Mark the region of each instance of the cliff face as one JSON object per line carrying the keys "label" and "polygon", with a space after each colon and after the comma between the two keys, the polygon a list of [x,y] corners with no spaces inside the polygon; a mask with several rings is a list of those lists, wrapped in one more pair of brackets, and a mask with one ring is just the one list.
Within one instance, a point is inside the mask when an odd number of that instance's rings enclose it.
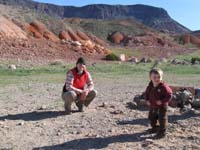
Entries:
{"label": "cliff face", "polygon": [[101,4],[82,6],[84,7],[63,6],[59,6],[50,4],[40,3],[30,0],[0,0],[0,4],[16,6],[19,6],[23,8],[27,8],[32,9],[39,12],[48,14],[48,15],[56,17],[67,18],[77,17],[82,18],[101,19],[105,20],[110,19],[134,19],[148,26],[158,30],[171,31],[169,32],[182,33],[189,32],[189,29],[188,29],[180,24],[174,20],[168,15],[167,11],[161,8],[143,5],[126,5],[128,6],[120,5],[107,5]]}

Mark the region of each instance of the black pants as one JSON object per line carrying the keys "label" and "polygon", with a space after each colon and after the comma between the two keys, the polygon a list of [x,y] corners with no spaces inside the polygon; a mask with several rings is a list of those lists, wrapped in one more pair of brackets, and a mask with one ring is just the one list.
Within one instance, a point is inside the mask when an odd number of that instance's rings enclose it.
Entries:
{"label": "black pants", "polygon": [[[168,121],[167,108],[168,107],[162,107],[158,108],[150,108],[149,114],[149,118],[152,129],[157,129],[155,128],[159,127],[159,130],[158,131],[162,133],[165,133],[166,131]],[[159,122],[159,126],[157,126],[157,121]]]}

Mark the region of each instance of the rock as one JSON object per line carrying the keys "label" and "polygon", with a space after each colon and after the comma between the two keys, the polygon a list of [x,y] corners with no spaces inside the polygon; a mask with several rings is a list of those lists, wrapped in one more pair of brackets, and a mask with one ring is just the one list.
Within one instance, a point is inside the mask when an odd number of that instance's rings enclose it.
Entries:
{"label": "rock", "polygon": [[114,32],[113,34],[108,37],[108,39],[112,42],[116,44],[120,44],[124,39],[124,35],[119,32]]}
{"label": "rock", "polygon": [[72,30],[68,30],[67,32],[73,41],[81,41],[81,38],[76,34],[77,33]]}
{"label": "rock", "polygon": [[163,63],[167,63],[167,59],[165,58],[161,58],[160,57],[159,62]]}
{"label": "rock", "polygon": [[17,68],[16,65],[12,64],[10,66],[9,64],[9,69],[14,70],[18,69]]}
{"label": "rock", "polygon": [[140,61],[140,63],[147,63],[148,61],[148,59],[144,57],[144,59],[143,57]]}
{"label": "rock", "polygon": [[108,106],[109,105],[105,102],[103,102],[102,105],[98,106],[100,107],[104,107],[104,108]]}
{"label": "rock", "polygon": [[195,89],[195,98],[200,99],[200,88],[196,88],[198,89]]}
{"label": "rock", "polygon": [[46,110],[47,108],[47,106],[46,105],[42,105],[38,110]]}
{"label": "rock", "polygon": [[200,39],[197,37],[193,35],[189,34],[184,34],[186,35],[182,35],[180,38],[180,42],[181,40],[183,44],[193,44],[199,47],[200,47]]}
{"label": "rock", "polygon": [[138,58],[134,57],[132,57],[128,59],[129,62],[138,63],[139,62]]}
{"label": "rock", "polygon": [[72,40],[70,36],[67,31],[61,31],[59,34],[59,38],[62,40]]}
{"label": "rock", "polygon": [[175,59],[173,60],[172,60],[171,64],[178,65],[178,64],[182,64],[180,60]]}
{"label": "rock", "polygon": [[125,54],[120,54],[119,58],[121,62],[122,61],[126,61],[126,57]]}
{"label": "rock", "polygon": [[200,108],[200,99],[195,99],[192,104],[192,107],[196,108]]}
{"label": "rock", "polygon": [[149,63],[153,62],[153,59],[149,58],[147,59],[147,63]]}
{"label": "rock", "polygon": [[35,22],[31,22],[30,24],[25,24],[24,26],[25,30],[34,36],[34,37],[39,38],[44,38],[48,40],[50,40],[54,42],[58,42],[59,40],[59,39],[55,34],[48,30],[44,24],[40,22],[36,21],[33,21]]}
{"label": "rock", "polygon": [[74,46],[79,47],[83,45],[78,41],[73,41],[71,44]]}
{"label": "rock", "polygon": [[116,114],[114,115],[123,114],[123,111],[119,110],[114,110],[116,111],[111,112],[111,114]]}
{"label": "rock", "polygon": [[83,40],[87,41],[91,39],[87,36],[88,35],[83,32],[78,30],[77,32],[76,32],[79,37]]}
{"label": "rock", "polygon": [[139,94],[134,97],[133,102],[134,102],[138,105],[136,106],[147,106],[146,100],[144,98],[144,93],[140,94]]}
{"label": "rock", "polygon": [[177,110],[176,109],[169,106],[168,107],[168,112],[173,113]]}
{"label": "rock", "polygon": [[145,141],[145,145],[146,143],[148,145],[153,143],[154,141],[151,139],[145,139],[144,143]]}
{"label": "rock", "polygon": [[22,121],[18,123],[19,126],[23,126],[24,125],[24,121]]}
{"label": "rock", "polygon": [[[84,46],[91,50],[93,50],[95,46],[95,44],[90,40],[86,40],[88,41],[83,41],[82,44]],[[99,48],[99,47],[98,46],[98,48]]]}

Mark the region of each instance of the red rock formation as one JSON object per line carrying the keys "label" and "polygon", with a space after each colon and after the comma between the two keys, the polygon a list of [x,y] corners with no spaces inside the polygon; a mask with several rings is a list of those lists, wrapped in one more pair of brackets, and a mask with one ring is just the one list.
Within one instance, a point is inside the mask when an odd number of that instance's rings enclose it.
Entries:
{"label": "red rock formation", "polygon": [[190,44],[190,43],[200,47],[200,38],[199,38],[196,36],[188,34],[184,35],[183,34],[180,38],[180,39],[183,43],[184,44]]}
{"label": "red rock formation", "polygon": [[87,34],[86,34],[83,32],[78,30],[76,33],[77,33],[77,37],[78,36],[83,40],[87,41],[90,40],[90,39]]}
{"label": "red rock formation", "polygon": [[25,29],[28,33],[33,35],[34,37],[42,39],[42,38],[50,40],[54,42],[58,42],[59,40],[59,38],[53,33],[46,28],[45,25],[39,22],[35,21],[36,22],[33,22],[29,24],[25,24],[23,28],[25,28]]}
{"label": "red rock formation", "polygon": [[72,40],[69,34],[67,34],[69,33],[65,31],[61,31],[59,35],[59,37],[62,41],[63,39],[66,40]]}
{"label": "red rock formation", "polygon": [[120,44],[124,39],[124,35],[119,32],[116,32],[114,33],[107,38],[112,42],[116,44]]}
{"label": "red rock formation", "polygon": [[73,30],[69,30],[67,31],[69,35],[73,41],[80,41],[81,39]]}

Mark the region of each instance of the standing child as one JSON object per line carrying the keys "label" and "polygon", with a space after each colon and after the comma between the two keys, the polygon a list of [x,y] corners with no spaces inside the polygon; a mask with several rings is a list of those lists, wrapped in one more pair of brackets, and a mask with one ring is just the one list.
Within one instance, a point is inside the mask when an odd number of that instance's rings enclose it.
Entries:
{"label": "standing child", "polygon": [[[168,120],[167,110],[168,104],[172,98],[172,91],[168,85],[162,81],[163,75],[163,71],[159,69],[152,69],[149,74],[151,80],[146,90],[146,99],[147,103],[150,108],[149,113],[149,118],[150,122],[152,129],[151,127],[150,133],[157,133],[156,136],[157,138],[161,138],[165,137],[166,133],[167,126]],[[157,126],[157,121],[159,121],[159,126]]]}

